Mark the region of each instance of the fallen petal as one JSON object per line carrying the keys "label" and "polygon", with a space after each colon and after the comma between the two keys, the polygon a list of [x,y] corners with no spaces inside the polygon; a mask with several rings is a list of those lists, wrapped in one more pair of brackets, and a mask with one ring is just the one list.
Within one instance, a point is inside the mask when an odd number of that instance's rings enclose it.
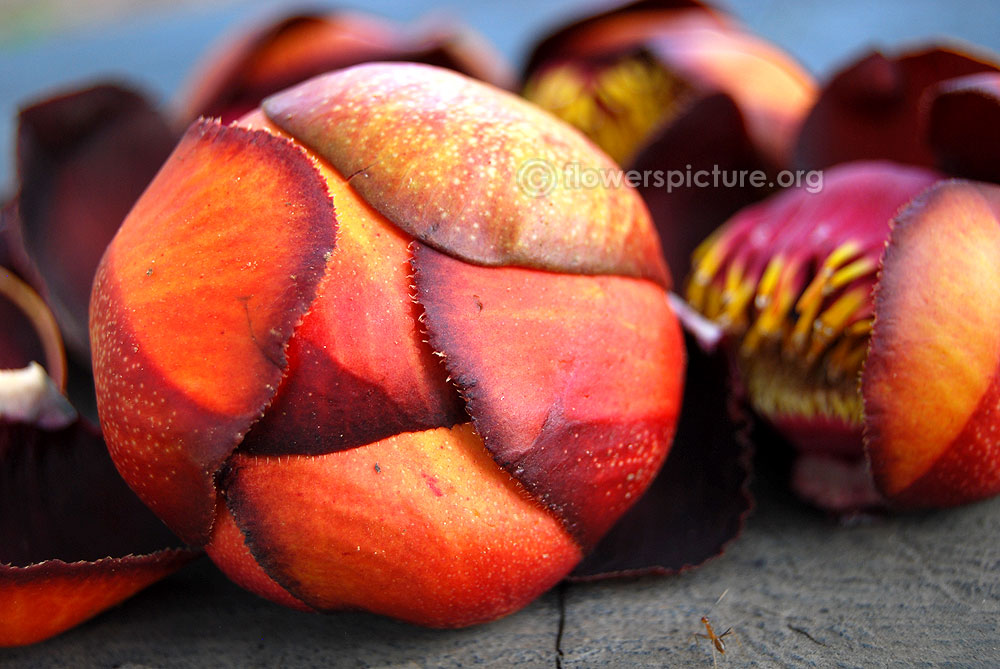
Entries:
{"label": "fallen petal", "polygon": [[748,488],[751,451],[747,434],[747,418],[729,390],[730,371],[726,353],[722,349],[708,354],[689,334],[687,338],[687,368],[680,420],[668,458],[645,494],[615,525],[569,577],[574,580],[594,580],[616,576],[679,572],[698,565],[722,553],[728,544],[738,537],[752,508],[752,501]]}
{"label": "fallen petal", "polygon": [[170,152],[178,138],[157,111],[140,93],[117,85],[105,84],[61,95],[26,108],[20,111],[17,148],[20,189],[13,223],[20,226],[20,236],[33,267],[17,267],[26,276],[36,271],[44,285],[40,290],[61,325],[68,348],[81,360],[90,361],[87,320],[90,291],[98,262],[123,219]]}
{"label": "fallen petal", "polygon": [[[198,553],[179,549],[180,543],[132,493],[117,472],[97,431],[77,418],[62,396],[52,392],[51,380],[40,379],[37,366],[33,371],[0,371],[0,497],[0,646],[21,645],[41,641],[89,618],[178,569]],[[22,400],[33,397],[34,406],[27,412]]]}
{"label": "fallen petal", "polygon": [[191,122],[200,116],[217,117],[227,123],[254,109],[268,96],[317,75],[365,62],[384,61],[402,61],[421,62],[455,70],[502,87],[510,87],[512,75],[500,56],[479,36],[459,26],[449,25],[417,33],[374,16],[348,11],[338,11],[330,14],[296,14],[255,26],[224,41],[194,70],[198,73],[183,96],[180,115],[182,122]]}

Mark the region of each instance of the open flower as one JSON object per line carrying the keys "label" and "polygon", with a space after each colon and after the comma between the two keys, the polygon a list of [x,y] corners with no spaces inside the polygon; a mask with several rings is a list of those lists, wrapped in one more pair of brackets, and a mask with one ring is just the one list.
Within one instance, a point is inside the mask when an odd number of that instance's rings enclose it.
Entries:
{"label": "open flower", "polygon": [[[797,493],[818,506],[840,512],[883,506],[940,506],[972,501],[997,493],[995,455],[955,432],[953,442],[936,442],[932,436],[957,426],[981,424],[989,393],[963,380],[961,343],[950,341],[957,351],[939,355],[942,337],[932,332],[966,332],[933,304],[953,289],[955,304],[962,304],[961,291],[942,264],[922,271],[898,258],[911,258],[932,239],[952,267],[966,266],[973,282],[989,272],[980,260],[952,258],[967,237],[968,218],[991,220],[982,203],[991,199],[991,186],[940,182],[948,173],[988,178],[995,173],[981,149],[989,147],[997,114],[994,66],[989,57],[932,47],[890,58],[874,52],[834,75],[804,122],[795,152],[799,166],[829,168],[815,191],[803,185],[740,212],[708,239],[695,254],[687,293],[694,306],[727,330],[747,398],[756,411],[797,448],[791,483]],[[934,383],[913,377],[914,368],[963,387],[984,403],[979,408],[938,406],[926,396],[903,390],[899,378],[926,388]],[[900,425],[920,426],[902,434]]]}
{"label": "open flower", "polygon": [[182,539],[206,547],[211,558],[237,582],[275,601],[305,609],[361,608],[432,626],[458,626],[491,619],[516,610],[565,576],[650,484],[669,449],[680,401],[684,354],[679,327],[666,298],[667,272],[647,210],[629,187],[576,188],[558,183],[541,195],[525,185],[522,168],[578,162],[590,169],[615,169],[612,162],[572,129],[511,95],[439,68],[399,64],[361,66],[318,78],[276,95],[232,126],[204,120],[194,124],[127,218],[99,267],[90,311],[100,415],[113,460],[134,490]]}
{"label": "open flower", "polygon": [[552,33],[535,47],[525,68],[524,96],[579,128],[638,178],[635,184],[649,205],[677,282],[687,275],[690,253],[701,240],[742,206],[764,197],[771,189],[743,182],[737,186],[712,183],[695,187],[684,180],[667,188],[662,178],[668,174],[773,172],[788,165],[800,122],[815,101],[814,81],[793,59],[774,46],[749,33],[723,13],[698,2],[669,2],[642,0],[582,19]]}
{"label": "open flower", "polygon": [[[867,355],[874,313],[871,295],[892,217],[905,203],[942,177],[936,171],[884,162],[859,162],[828,169],[821,192],[810,192],[805,186],[788,190],[741,211],[700,246],[695,254],[686,296],[692,306],[723,327],[732,340],[733,353],[747,397],[755,411],[773,425],[807,457],[799,459],[797,488],[806,493],[818,458],[828,470],[832,467],[845,478],[843,500],[829,501],[828,506],[858,507],[879,502],[864,473],[862,435],[864,416],[857,380]],[[861,470],[860,483],[847,475]]]}

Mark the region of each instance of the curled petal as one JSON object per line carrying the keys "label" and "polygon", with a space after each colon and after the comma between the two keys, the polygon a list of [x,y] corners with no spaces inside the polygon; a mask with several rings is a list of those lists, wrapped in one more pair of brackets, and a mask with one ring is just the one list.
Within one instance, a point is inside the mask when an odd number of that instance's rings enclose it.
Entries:
{"label": "curled petal", "polygon": [[41,641],[89,618],[169,574],[196,556],[196,552],[179,549],[180,543],[136,497],[117,474],[98,431],[81,421],[36,365],[34,370],[0,372],[0,621],[0,646],[21,645]]}
{"label": "curled petal", "polygon": [[25,366],[29,363],[40,359],[45,361],[46,368],[60,390],[65,390],[67,376],[66,359],[62,338],[54,316],[44,301],[30,286],[4,267],[0,265],[0,316],[3,316],[4,328],[0,340],[0,369],[12,369]]}
{"label": "curled petal", "polygon": [[161,116],[141,94],[121,86],[105,84],[58,96],[23,109],[19,116],[18,143],[18,166],[20,191],[9,221],[16,226],[32,266],[16,268],[25,276],[38,277],[42,293],[60,323],[68,347],[80,360],[89,361],[87,318],[90,290],[98,262],[125,216],[171,150],[177,138]]}
{"label": "curled petal", "polygon": [[931,102],[928,118],[929,141],[940,167],[952,174],[985,181],[1000,182],[1000,169],[995,158],[1000,152],[1000,73],[988,72],[949,80],[939,85]]}
{"label": "curled petal", "polygon": [[936,164],[927,138],[926,115],[927,97],[939,82],[966,75],[999,69],[993,57],[967,54],[942,48],[932,48],[891,57],[876,51],[844,68],[827,83],[803,124],[795,151],[795,161],[799,167],[814,169],[854,160],[882,159],[930,167]]}
{"label": "curled petal", "polygon": [[707,92],[723,92],[734,100],[745,120],[748,135],[767,161],[774,165],[786,165],[790,161],[793,143],[803,119],[815,100],[816,88],[811,76],[786,54],[762,39],[741,31],[700,29],[669,36],[653,42],[650,48],[670,70]]}
{"label": "curled petal", "polygon": [[750,403],[801,449],[860,457],[862,417],[856,379],[867,348],[872,308],[870,294],[876,279],[878,259],[889,232],[889,221],[902,205],[942,176],[930,170],[884,162],[856,162],[826,170],[820,189],[813,192],[807,187],[786,190],[739,212],[696,250],[687,299],[699,311],[722,326],[732,338]]}
{"label": "curled petal", "polygon": [[816,97],[813,79],[783,51],[744,31],[725,16],[698,3],[637,2],[572,23],[538,44],[527,64],[524,95],[582,130],[618,161],[628,166],[656,135],[686,113],[691,105],[703,97],[722,93],[733,100],[744,119],[735,126],[744,130],[762,160],[774,166],[787,164],[798,126]]}
{"label": "curled petal", "polygon": [[875,481],[882,495],[902,506],[942,506],[972,501],[1000,493],[1000,441],[995,434],[1000,413],[1000,262],[1000,187],[952,180],[935,186],[913,201],[897,218],[885,253],[875,296],[875,324],[862,380],[866,444]]}
{"label": "curled petal", "polygon": [[[636,177],[636,187],[647,204],[662,242],[663,251],[675,285],[681,286],[690,272],[692,253],[711,233],[742,208],[766,196],[772,190],[765,185],[757,186],[746,177],[752,174],[764,175],[769,167],[749,139],[740,110],[730,96],[718,93],[700,99],[649,141],[632,162],[630,170]],[[698,178],[698,182],[686,182],[687,175]]]}

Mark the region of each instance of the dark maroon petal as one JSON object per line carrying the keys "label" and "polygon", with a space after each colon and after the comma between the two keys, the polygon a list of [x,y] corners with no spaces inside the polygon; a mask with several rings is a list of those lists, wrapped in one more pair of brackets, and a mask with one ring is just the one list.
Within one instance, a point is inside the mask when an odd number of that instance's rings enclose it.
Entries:
{"label": "dark maroon petal", "polygon": [[[177,138],[157,112],[139,93],[114,85],[101,85],[56,97],[23,109],[19,115],[18,162],[20,179],[19,216],[11,218],[20,225],[24,246],[44,284],[44,295],[60,323],[70,351],[88,361],[87,314],[91,286],[98,261],[127,212],[171,150]],[[33,268],[18,268],[22,274],[31,273]]]}
{"label": "dark maroon petal", "polygon": [[0,612],[0,647],[32,643],[50,637],[104,610],[181,567],[198,554],[185,548],[139,500],[118,475],[97,429],[80,419],[37,364],[21,370],[10,370],[0,373]]}
{"label": "dark maroon petal", "polygon": [[[742,207],[764,197],[771,191],[768,167],[748,136],[742,115],[734,101],[727,95],[720,93],[701,98],[668,126],[643,149],[626,171],[648,205],[658,231],[675,286],[683,286],[690,269],[691,255],[698,244]],[[753,172],[761,175],[760,186],[751,185],[750,176]],[[694,180],[696,175],[708,187],[699,186]]]}
{"label": "dark maroon petal", "polygon": [[932,166],[936,163],[927,139],[926,108],[928,91],[936,84],[945,80],[973,73],[998,70],[996,65],[973,56],[939,48],[932,48],[921,51],[905,53],[897,57],[888,57],[876,51],[843,69],[829,81],[803,125],[795,154],[795,162],[803,168],[822,168],[838,163],[861,159],[886,159],[923,166]]}
{"label": "dark maroon petal", "polygon": [[104,557],[146,553],[182,545],[128,487],[118,474],[97,429],[79,419],[60,429],[42,429],[36,425],[0,419],[0,562],[21,567],[52,559],[68,562],[99,560]]}
{"label": "dark maroon petal", "polygon": [[1000,152],[1000,74],[991,72],[962,77],[944,82],[936,88],[937,95],[931,101],[928,120],[929,140],[940,168],[955,175],[986,181],[1000,182],[1000,162],[996,159]]}
{"label": "dark maroon petal", "polygon": [[675,427],[681,392],[683,356],[681,332],[662,289],[652,282],[624,277],[569,275],[512,267],[495,268],[470,265],[417,243],[413,261],[418,302],[424,307],[430,345],[443,355],[446,368],[465,399],[468,411],[491,454],[534,498],[560,518],[582,547],[592,546],[645,489],[666,456]]}
{"label": "dark maroon petal", "polygon": [[746,417],[728,392],[729,366],[723,351],[705,353],[689,333],[686,337],[688,364],[680,421],[671,451],[659,474],[641,499],[618,522],[570,576],[570,580],[596,580],[608,577],[677,572],[695,566],[722,553],[730,541],[738,537],[752,508],[752,500],[747,486],[750,474],[750,452]]}

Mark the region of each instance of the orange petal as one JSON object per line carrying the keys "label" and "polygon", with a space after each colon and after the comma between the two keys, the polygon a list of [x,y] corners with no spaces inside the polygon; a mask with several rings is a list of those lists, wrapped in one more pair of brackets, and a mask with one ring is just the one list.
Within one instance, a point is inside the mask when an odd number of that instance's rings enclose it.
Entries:
{"label": "orange petal", "polygon": [[108,558],[94,562],[68,563],[54,560],[21,568],[0,564],[0,647],[25,645],[44,640],[62,632],[125,600],[140,590],[172,573],[193,558],[195,554],[184,550],[165,550],[151,555]]}
{"label": "orange petal", "polygon": [[582,556],[578,548],[554,518],[528,498],[518,484],[495,464],[470,424],[456,427],[401,434],[363,447],[319,456],[263,457],[235,455],[226,483],[228,504],[254,556],[268,574],[303,601],[317,609],[359,608],[424,625],[452,627],[490,620],[520,608],[560,580]]}
{"label": "orange petal", "polygon": [[647,42],[666,32],[702,28],[733,29],[736,23],[725,14],[697,0],[637,0],[579,19],[559,28],[536,45],[527,59],[526,72],[534,72],[547,61],[617,52],[624,47]]}
{"label": "orange petal", "polygon": [[466,399],[469,412],[492,455],[543,504],[559,516],[584,547],[590,547],[638,497],[652,479],[669,450],[679,408],[684,362],[680,328],[661,288],[650,282],[620,277],[563,275],[518,268],[482,268],[455,259],[418,244],[413,257],[418,300],[426,311],[431,346],[444,355],[446,367]]}
{"label": "orange petal", "polygon": [[446,70],[410,64],[380,64],[360,66],[318,78],[267,99],[262,107],[274,123],[325,157],[375,209],[412,236],[460,258],[487,265],[520,265],[568,272],[615,274],[651,278],[666,286],[668,280],[657,237],[644,205],[629,186],[587,182],[573,173],[612,177],[621,171],[586,139],[536,107],[516,97]]}
{"label": "orange petal", "polygon": [[788,165],[799,127],[815,100],[817,93],[816,86],[811,76],[789,56],[763,39],[741,31],[704,28],[679,32],[652,43],[651,48],[670,70],[707,92],[724,92],[735,101],[745,120],[748,133],[762,153],[774,165]]}
{"label": "orange petal", "polygon": [[883,266],[875,297],[875,324],[862,382],[867,446],[876,484],[889,500],[909,506],[939,506],[971,501],[1000,493],[1000,443],[994,435],[1000,403],[1000,202],[1000,187],[953,180],[941,183],[918,197],[897,217],[883,261]]}
{"label": "orange petal", "polygon": [[91,309],[91,328],[100,416],[114,461],[134,491],[187,542],[200,545],[207,541],[216,502],[212,476],[273,396],[286,366],[284,351],[293,329],[311,303],[333,245],[336,223],[326,184],[306,154],[286,140],[267,133],[203,121],[193,125],[122,226],[99,267]]}
{"label": "orange petal", "polygon": [[242,452],[318,454],[370,443],[398,433],[453,425],[468,419],[455,388],[446,382],[445,368],[431,354],[418,327],[419,308],[411,298],[410,238],[365,203],[343,177],[326,165],[320,164],[337,209],[338,239],[326,273],[317,290],[318,296],[288,347],[289,370],[265,416],[250,430],[240,448]]}

